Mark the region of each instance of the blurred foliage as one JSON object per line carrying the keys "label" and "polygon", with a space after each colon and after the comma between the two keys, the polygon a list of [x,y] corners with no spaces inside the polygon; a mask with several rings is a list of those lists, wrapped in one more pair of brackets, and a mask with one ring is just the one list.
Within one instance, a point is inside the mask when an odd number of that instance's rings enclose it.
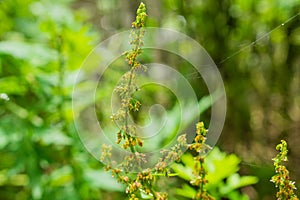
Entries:
{"label": "blurred foliage", "polygon": [[[123,199],[121,192],[124,188],[103,172],[98,162],[87,153],[80,142],[72,123],[73,119],[71,100],[71,93],[77,70],[91,49],[102,39],[121,29],[128,28],[134,17],[135,10],[140,1],[95,0],[80,0],[76,1],[66,0],[1,0],[0,6],[0,199]],[[211,191],[223,191],[222,195],[235,199],[228,194],[245,183],[253,183],[255,179],[245,179],[236,173],[240,163],[240,174],[253,174],[259,177],[260,181],[255,188],[249,187],[245,191],[251,199],[274,199],[274,187],[269,180],[273,173],[271,159],[275,153],[273,146],[283,137],[288,141],[290,148],[289,167],[291,176],[299,183],[300,171],[296,170],[300,163],[298,153],[300,149],[299,140],[300,126],[300,36],[299,0],[276,1],[272,0],[226,0],[220,1],[198,0],[191,1],[177,0],[165,0],[159,1],[145,0],[149,16],[147,26],[167,27],[181,31],[192,37],[206,49],[218,66],[225,83],[228,101],[227,120],[219,144],[223,149],[238,154],[244,162],[230,158],[219,152],[220,160],[226,165],[233,165],[232,172],[226,172],[230,167],[224,167],[215,173],[219,176],[227,174],[225,182],[211,178]],[[195,74],[193,68],[181,59],[166,52],[157,52],[155,58],[157,63],[167,63],[174,66],[189,79],[192,85],[199,93],[199,99],[208,92],[199,74]],[[163,94],[154,90],[149,92],[156,97],[149,101],[149,105]],[[210,117],[209,110],[200,117],[208,124]],[[98,113],[100,120],[110,115],[103,111]],[[169,181],[169,188],[177,185],[178,181]]]}
{"label": "blurred foliage", "polygon": [[[240,176],[238,172],[241,161],[237,156],[233,154],[227,155],[226,153],[222,152],[216,147],[205,157],[205,168],[207,169],[207,173],[206,178],[209,181],[206,185],[207,190],[211,195],[217,199],[222,199],[224,198],[232,200],[249,199],[247,195],[240,193],[238,189],[243,187],[257,183],[258,181],[257,177],[251,176]],[[172,164],[172,169],[177,173],[179,177],[187,181],[180,189],[176,189],[177,194],[191,199],[196,193],[195,189],[189,185],[189,181],[193,179],[194,175],[192,174],[194,162],[194,157],[190,154],[186,154],[182,156],[182,163],[176,163]]]}
{"label": "blurred foliage", "polygon": [[73,124],[73,116],[71,104],[71,95],[76,73],[84,58],[99,40],[99,33],[93,30],[92,25],[84,22],[88,19],[83,12],[70,10],[70,1],[58,1],[6,0],[0,2],[0,22],[1,26],[0,33],[0,92],[9,98],[0,100],[0,199],[102,199],[122,199],[118,193],[110,194],[109,191],[123,191],[123,187],[116,182],[112,177],[101,170],[98,162],[87,154],[77,136]]}

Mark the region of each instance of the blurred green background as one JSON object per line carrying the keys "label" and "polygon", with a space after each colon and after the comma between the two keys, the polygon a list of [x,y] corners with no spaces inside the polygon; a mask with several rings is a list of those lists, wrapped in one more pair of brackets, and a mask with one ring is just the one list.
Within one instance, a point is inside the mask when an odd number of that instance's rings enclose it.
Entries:
{"label": "blurred green background", "polygon": [[[109,174],[104,172],[101,164],[86,151],[80,141],[73,124],[72,101],[71,96],[76,73],[88,53],[101,41],[113,34],[129,28],[135,16],[135,11],[141,1],[133,0],[44,0],[40,1],[28,0],[0,0],[0,165],[0,200],[25,199],[124,199],[124,187],[116,182]],[[300,0],[219,0],[145,0],[149,16],[146,26],[171,28],[187,34],[201,44],[208,52],[220,70],[225,84],[228,104],[226,122],[221,136],[217,145],[224,151],[236,154],[240,159],[240,175],[253,175],[259,177],[259,182],[253,186],[245,187],[241,191],[248,195],[250,199],[274,199],[275,189],[269,180],[274,172],[271,159],[275,156],[275,145],[282,139],[286,139],[290,147],[288,167],[291,173],[291,178],[300,184],[300,155],[300,92]],[[190,82],[199,91],[199,100],[205,93],[206,89],[201,77],[188,70],[183,70]],[[208,110],[201,116],[208,126],[210,115]],[[101,112],[101,108],[98,112],[100,118],[110,118]],[[161,52],[163,61],[168,61],[168,56]],[[173,180],[170,184],[177,186],[180,180]],[[182,69],[189,64],[182,62]]]}

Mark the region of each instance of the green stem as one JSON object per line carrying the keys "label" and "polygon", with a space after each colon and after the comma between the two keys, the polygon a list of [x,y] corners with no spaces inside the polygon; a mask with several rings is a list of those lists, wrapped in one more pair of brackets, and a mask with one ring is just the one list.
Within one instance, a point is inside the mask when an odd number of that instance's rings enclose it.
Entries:
{"label": "green stem", "polygon": [[[129,110],[128,106],[127,105],[126,107],[125,116],[125,130],[127,138],[128,140],[130,137],[128,127]],[[133,69],[131,69],[130,74],[128,85],[127,84],[128,90],[128,95],[127,93],[128,97],[127,97],[128,99],[130,95],[131,97],[131,94],[129,94],[131,88],[130,88],[131,86],[133,73]],[[130,149],[132,153],[135,153],[136,151],[134,147],[132,146],[130,146]]]}
{"label": "green stem", "polygon": [[59,96],[61,97],[61,101],[59,105],[58,106],[59,111],[61,120],[63,121],[65,120],[64,113],[64,101],[65,97],[63,89],[64,85],[65,64],[65,60],[63,55],[62,48],[63,43],[61,35],[57,35],[56,38],[56,48],[59,54],[58,61],[58,73],[59,71],[58,78],[58,86],[57,84]]}
{"label": "green stem", "polygon": [[[128,85],[127,84],[128,91],[127,95],[126,95],[128,99],[132,98],[132,94],[130,94],[132,85],[132,81],[134,74],[134,66],[136,59],[134,59],[131,65],[129,66],[131,66],[129,78]],[[125,112],[125,130],[127,138],[128,140],[130,136],[129,133],[128,129],[129,113],[129,109],[127,105]],[[139,40],[138,43],[134,46],[133,50],[138,54],[138,52],[137,52],[141,45],[141,43]],[[130,146],[130,149],[132,153],[135,153],[136,151],[134,147],[132,146]],[[141,36],[141,34],[140,29],[137,29],[137,34],[139,39]]]}
{"label": "green stem", "polygon": [[204,191],[204,182],[203,182],[205,178],[205,172],[202,170],[204,166],[203,165],[202,159],[201,158],[199,162],[200,164],[200,176],[202,180],[200,181],[202,181],[200,187],[201,194],[200,199],[201,200],[202,200],[202,195]]}

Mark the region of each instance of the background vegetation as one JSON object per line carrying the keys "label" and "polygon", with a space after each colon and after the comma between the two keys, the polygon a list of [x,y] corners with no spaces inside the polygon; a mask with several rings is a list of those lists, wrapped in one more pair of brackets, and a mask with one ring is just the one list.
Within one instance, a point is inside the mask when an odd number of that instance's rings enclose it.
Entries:
{"label": "background vegetation", "polygon": [[[84,59],[98,42],[121,30],[127,29],[133,20],[139,1],[131,0],[100,0],[96,1],[86,0],[43,0],[39,1],[29,0],[1,0],[0,5],[0,182],[0,199],[123,199],[124,187],[116,182],[110,175],[104,172],[100,163],[88,154],[80,142],[74,127],[71,100],[72,89],[76,73]],[[296,182],[300,183],[300,171],[296,169],[300,164],[299,150],[300,114],[300,2],[296,0],[277,1],[271,0],[231,0],[217,1],[199,0],[195,1],[173,0],[152,1],[145,0],[149,14],[147,26],[171,28],[185,33],[200,43],[209,53],[219,68],[225,84],[228,101],[227,119],[220,139],[217,145],[224,151],[238,155],[231,160],[221,153],[212,153],[216,160],[222,160],[234,169],[231,173],[236,173],[240,167],[239,175],[254,175],[260,180],[257,184],[238,190],[247,195],[252,199],[274,199],[275,189],[269,178],[275,173],[271,159],[276,153],[274,148],[282,137],[289,142],[289,167],[291,175]],[[200,77],[184,67],[188,63],[181,63],[180,69],[199,92],[199,100],[207,90]],[[178,63],[176,59],[163,52],[156,59],[161,62]],[[229,182],[227,177],[221,177],[213,188],[218,188]],[[188,177],[170,181],[170,187],[177,186]],[[209,110],[200,117],[209,125]],[[103,114],[100,108],[99,117],[109,118],[109,115]],[[219,173],[227,174],[224,167]],[[224,195],[229,199],[237,198]]]}

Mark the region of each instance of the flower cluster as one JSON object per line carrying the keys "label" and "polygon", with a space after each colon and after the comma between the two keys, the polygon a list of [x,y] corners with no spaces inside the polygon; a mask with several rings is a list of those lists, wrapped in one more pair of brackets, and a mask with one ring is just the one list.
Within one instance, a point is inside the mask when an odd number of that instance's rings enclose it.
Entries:
{"label": "flower cluster", "polygon": [[275,185],[278,189],[278,191],[276,195],[277,199],[278,200],[298,200],[298,198],[294,193],[295,188],[296,190],[295,183],[296,182],[290,181],[289,174],[289,172],[283,163],[288,161],[287,155],[288,151],[287,146],[287,142],[281,139],[281,143],[276,146],[276,150],[280,151],[279,152],[273,160],[274,162],[275,170],[276,174],[271,178],[271,180]]}
{"label": "flower cluster", "polygon": [[137,14],[136,19],[132,24],[132,27],[135,28],[139,28],[144,27],[145,19],[147,15],[146,12],[146,7],[144,3],[141,3],[138,8],[136,14]]}
{"label": "flower cluster", "polygon": [[117,168],[116,168],[112,170],[112,172],[113,176],[117,178],[118,181],[123,183],[127,186],[126,188],[126,192],[129,196],[129,200],[138,200],[140,197],[141,192],[145,195],[147,195],[151,198],[157,200],[167,200],[167,193],[163,192],[158,192],[154,190],[154,186],[156,179],[156,174],[151,171],[150,169],[146,169],[136,174],[129,174]]}
{"label": "flower cluster", "polygon": [[[106,170],[111,170],[113,176],[120,182],[126,185],[126,190],[129,200],[136,200],[146,196],[147,199],[164,200],[168,200],[168,194],[165,192],[158,192],[156,184],[157,180],[161,177],[166,177],[173,176],[167,164],[177,161],[180,161],[180,157],[188,147],[200,154],[203,150],[205,146],[206,134],[206,130],[202,122],[197,124],[197,135],[194,143],[188,146],[185,133],[177,138],[177,142],[168,150],[162,150],[161,155],[154,169],[148,169],[142,170],[147,161],[146,155],[137,151],[136,146],[143,147],[143,142],[138,136],[137,129],[130,119],[130,113],[138,111],[141,105],[139,101],[132,96],[139,88],[136,83],[137,71],[146,69],[136,58],[142,53],[143,39],[145,32],[143,29],[145,23],[146,13],[146,7],[142,2],[137,11],[136,19],[132,24],[133,29],[130,34],[130,42],[132,49],[124,53],[126,61],[131,67],[129,72],[124,75],[115,90],[119,95],[121,101],[121,105],[117,112],[111,116],[112,120],[118,125],[119,129],[117,136],[117,143],[122,145],[124,149],[130,148],[131,152],[129,155],[125,156],[121,164],[117,167],[115,162],[111,161],[112,147],[107,145],[102,145],[102,150],[101,161],[107,163]],[[203,187],[206,183],[205,176],[206,173],[203,166],[204,160],[203,156],[197,156],[195,162],[195,179],[192,184],[199,187],[199,193],[194,197],[197,199],[212,199],[206,192]],[[130,171],[137,171],[140,173],[130,173]]]}
{"label": "flower cluster", "polygon": [[129,72],[124,75],[115,90],[119,94],[121,101],[121,106],[119,110],[111,117],[114,122],[119,122],[123,124],[119,127],[120,129],[117,135],[118,140],[117,141],[118,144],[122,143],[124,149],[130,148],[131,152],[134,153],[136,152],[135,147],[138,146],[143,146],[143,142],[137,135],[136,131],[136,127],[130,123],[130,112],[134,112],[139,110],[141,104],[138,100],[133,98],[133,93],[139,90],[139,88],[136,84],[136,74],[138,70],[143,70],[147,69],[137,60],[138,55],[142,54],[143,39],[145,32],[143,29],[145,23],[146,15],[147,17],[145,4],[141,3],[138,8],[137,13],[136,20],[132,24],[133,29],[130,35],[130,44],[132,45],[132,49],[124,53],[127,62],[131,68]]}
{"label": "flower cluster", "polygon": [[112,167],[112,162],[110,158],[111,158],[111,154],[112,146],[104,144],[102,146],[102,153],[100,159],[100,160],[102,163],[106,163],[106,165],[105,170],[107,171],[111,169]]}
{"label": "flower cluster", "polygon": [[124,169],[124,171],[139,171],[139,170],[144,168],[143,164],[147,163],[146,156],[145,154],[137,152],[133,153],[132,153],[124,157],[124,158],[121,164],[122,169]]}
{"label": "flower cluster", "polygon": [[151,194],[152,183],[155,181],[155,177],[152,174],[150,169],[147,169],[143,171],[139,173],[138,173],[134,181],[132,181],[132,183],[128,185],[127,190],[126,188],[126,193],[130,193],[132,194],[137,191],[140,190],[141,190],[146,194]]}
{"label": "flower cluster", "polygon": [[214,198],[206,192],[205,185],[208,181],[205,178],[205,177],[207,173],[205,168],[204,167],[204,162],[205,156],[201,155],[202,151],[203,152],[207,145],[205,144],[207,131],[204,126],[204,122],[200,122],[196,124],[196,134],[195,141],[194,143],[190,145],[190,149],[196,152],[197,152],[198,155],[194,157],[194,168],[193,173],[195,177],[190,183],[198,188],[198,190],[195,196],[194,195],[194,199],[201,200],[213,200]]}
{"label": "flower cluster", "polygon": [[155,165],[155,169],[157,173],[162,173],[168,176],[169,172],[167,167],[168,163],[171,163],[175,161],[180,161],[180,157],[182,154],[185,149],[186,151],[187,143],[186,138],[186,134],[183,134],[177,138],[177,143],[173,146],[168,151],[164,150],[161,150],[162,157],[157,161],[159,162]]}
{"label": "flower cluster", "polygon": [[[149,169],[143,170],[137,174],[133,173],[129,173],[129,171],[135,171],[143,169],[143,165],[146,161],[145,154],[136,151],[135,146],[143,146],[143,141],[136,135],[136,127],[132,124],[130,124],[129,116],[131,112],[139,111],[141,104],[138,100],[133,98],[133,94],[140,89],[136,84],[136,75],[139,70],[147,70],[136,58],[142,53],[143,39],[145,32],[143,29],[147,14],[145,5],[141,3],[137,11],[136,21],[132,23],[133,31],[132,29],[130,36],[130,44],[132,45],[132,49],[124,53],[126,61],[131,67],[130,71],[123,76],[120,82],[115,89],[121,100],[121,108],[114,114],[111,117],[114,122],[118,122],[119,130],[117,134],[117,143],[122,145],[124,149],[130,148],[132,153],[124,158],[122,163],[119,165],[120,169],[114,166],[114,161],[111,161],[111,153],[112,147],[104,144],[102,147],[102,154],[100,160],[103,162],[107,163],[106,170],[111,170],[112,174],[118,181],[123,183],[127,186],[126,191],[130,200],[137,200],[141,197],[141,193],[148,196],[153,199],[160,200],[167,200],[167,194],[163,192],[158,192],[154,190],[154,185],[156,181],[157,173]],[[169,157],[174,157],[178,160],[180,155],[174,154],[169,154]],[[180,147],[176,145],[175,149],[179,151]]]}

